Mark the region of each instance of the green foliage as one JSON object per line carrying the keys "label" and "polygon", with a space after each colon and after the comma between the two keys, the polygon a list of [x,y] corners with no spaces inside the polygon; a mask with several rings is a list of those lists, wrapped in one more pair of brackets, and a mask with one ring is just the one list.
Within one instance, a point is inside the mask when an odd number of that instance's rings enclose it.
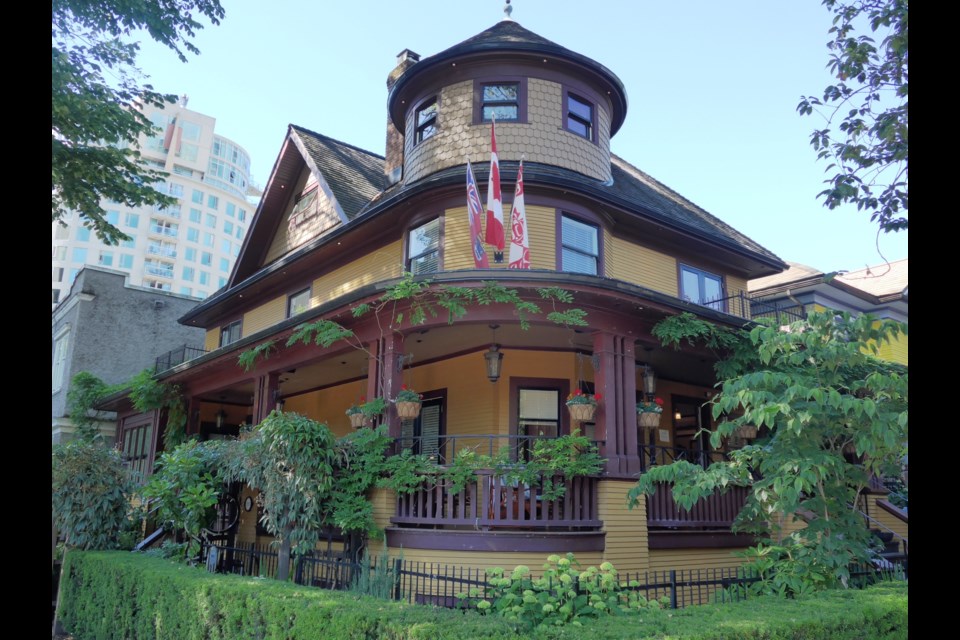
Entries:
{"label": "green foliage", "polygon": [[145,369],[130,379],[126,386],[130,388],[130,400],[136,410],[140,412],[155,410],[166,410],[167,414],[166,428],[164,434],[164,448],[169,450],[174,448],[185,440],[186,436],[185,430],[187,418],[187,408],[179,385],[170,385],[157,380],[151,370]]}
{"label": "green foliage", "polygon": [[142,490],[143,497],[157,507],[157,518],[170,528],[184,531],[190,539],[185,551],[187,557],[195,557],[200,550],[201,531],[214,518],[214,509],[223,483],[218,477],[220,450],[212,443],[202,443],[190,440],[164,453],[156,460],[154,473]]}
{"label": "green foliage", "polygon": [[154,130],[150,121],[130,105],[139,104],[161,106],[175,101],[177,96],[157,94],[149,84],[139,85],[142,75],[135,65],[139,43],[125,40],[138,30],[146,30],[153,39],[171,49],[185,62],[184,49],[195,54],[200,52],[189,40],[203,25],[194,19],[194,15],[204,16],[215,26],[225,14],[217,0],[159,0],[143,3],[133,3],[111,0],[93,3],[76,0],[55,0],[52,7],[52,221],[62,220],[70,210],[78,212],[86,227],[91,228],[103,242],[113,244],[129,238],[107,220],[100,201],[105,199],[131,207],[173,204],[176,200],[151,186],[167,174],[141,166],[137,138]]}
{"label": "green foliage", "polygon": [[337,440],[335,470],[330,505],[325,514],[325,523],[339,528],[346,533],[358,533],[365,536],[379,537],[381,533],[374,520],[372,504],[366,495],[380,480],[386,461],[386,452],[392,441],[388,434],[386,425],[373,429],[359,429]]}
{"label": "green foliage", "polygon": [[[424,454],[413,454],[410,449],[405,449],[398,454],[388,457],[385,462],[383,475],[378,482],[378,486],[389,488],[397,493],[404,494],[414,493],[422,488],[425,484],[432,485],[437,482],[440,471],[435,460]],[[471,467],[468,480],[473,478],[473,471]],[[460,487],[465,486],[466,480]]]}
{"label": "green foliage", "polygon": [[322,319],[297,326],[286,342],[286,346],[292,346],[299,342],[308,345],[312,343],[325,348],[341,340],[347,340],[354,337],[353,332],[330,320]]}
{"label": "green foliage", "polygon": [[377,397],[360,405],[360,412],[369,419],[385,413],[388,405],[386,399],[382,397]]}
{"label": "green foliage", "polygon": [[[369,555],[366,551],[362,554],[354,579],[349,588],[349,592],[373,597],[383,600],[389,600],[393,599],[400,577],[395,570],[394,562],[389,556],[389,550],[385,544],[375,562],[371,562]],[[402,553],[398,560],[402,561]]]}
{"label": "green foliage", "polygon": [[272,352],[276,351],[276,340],[271,339],[239,354],[238,359],[238,365],[244,369],[244,371],[249,371],[254,368],[258,360],[264,360],[268,359]]}
{"label": "green foliage", "polygon": [[[784,329],[762,325],[741,333],[738,353],[753,349],[754,360],[727,361],[732,376],[722,382],[722,391],[712,400],[712,411],[719,424],[709,437],[715,449],[742,424],[766,428],[757,442],[729,453],[729,460],[712,464],[706,469],[684,462],[648,469],[628,495],[632,503],[654,491],[657,483],[671,483],[676,502],[687,509],[700,499],[733,486],[750,487],[748,498],[734,528],[769,537],[778,543],[761,557],[775,559],[787,595],[801,595],[807,590],[848,584],[850,563],[869,560],[870,536],[855,505],[870,476],[898,475],[901,457],[907,452],[908,400],[908,376],[902,366],[875,359],[880,343],[906,332],[906,325],[865,315],[854,318],[847,314],[817,313]],[[780,541],[777,514],[793,514],[801,509],[815,514],[808,525]],[[848,463],[842,452],[847,445],[854,445],[858,464]]]}
{"label": "green foliage", "polygon": [[517,623],[495,616],[380,600],[347,592],[338,592],[234,575],[209,574],[201,568],[187,567],[141,553],[72,551],[65,560],[59,609],[64,626],[77,638],[178,640],[182,638],[297,640],[366,638],[388,640],[482,640],[530,638],[536,640],[621,640],[650,637],[695,640],[901,640],[907,639],[908,601],[906,584],[882,584],[861,590],[827,591],[800,600],[752,597],[743,602],[699,606],[676,610],[648,608],[636,614],[586,619],[582,625],[551,626],[528,632],[517,632]]}
{"label": "green foliage", "polygon": [[102,412],[95,409],[95,405],[103,398],[125,386],[123,385],[106,385],[101,379],[86,371],[81,371],[74,375],[71,381],[67,399],[68,412],[71,420],[75,426],[77,437],[83,440],[94,440],[100,437],[99,422],[103,417]]}
{"label": "green foliage", "polygon": [[[582,571],[573,553],[567,553],[565,557],[549,555],[541,577],[533,578],[527,566],[519,565],[506,577],[502,568],[497,567],[487,570],[489,586],[484,590],[472,589],[469,598],[487,597],[476,603],[477,609],[484,613],[492,613],[516,622],[523,630],[565,625],[582,626],[585,621],[606,616],[634,612],[650,607],[659,608],[661,603],[648,601],[636,591],[621,588],[613,565],[605,561],[600,567],[592,566]],[[460,598],[467,598],[466,594],[460,594]]]}
{"label": "green foliage", "polygon": [[127,525],[131,509],[129,501],[134,489],[128,470],[124,466],[119,452],[90,440],[78,440],[62,445],[54,445],[52,452],[52,508],[55,524],[65,538],[66,546],[81,549],[113,549],[119,547],[121,534]]}
{"label": "green foliage", "polygon": [[[887,232],[908,229],[908,0],[823,0],[822,4],[834,14],[830,35],[828,69],[839,81],[824,88],[822,98],[803,96],[796,110],[802,115],[818,114],[825,120],[825,128],[814,130],[810,143],[818,153],[818,159],[827,160],[828,187],[818,195],[831,210],[845,203],[851,203],[868,212],[881,230]],[[865,35],[867,26],[873,35]]]}

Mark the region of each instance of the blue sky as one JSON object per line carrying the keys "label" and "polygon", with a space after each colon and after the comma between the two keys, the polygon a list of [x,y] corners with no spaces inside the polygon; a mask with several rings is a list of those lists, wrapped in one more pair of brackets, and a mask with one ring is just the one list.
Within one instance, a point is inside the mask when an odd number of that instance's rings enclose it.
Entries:
{"label": "blue sky", "polygon": [[[795,109],[801,95],[818,95],[831,79],[826,70],[828,30],[833,16],[815,0],[674,0],[513,0],[513,19],[531,31],[604,64],[622,80],[629,100],[626,121],[611,143],[612,151],[784,258],[825,270],[853,270],[907,257],[907,233],[879,235],[867,215],[852,208],[829,211],[816,198],[826,174],[809,143],[809,133],[822,123],[814,116],[799,117]],[[503,18],[503,0],[454,0],[430,2],[263,0],[221,0],[227,15],[219,26],[207,26],[193,41],[202,53],[183,64],[170,51],[146,39],[138,61],[157,91],[189,95],[189,108],[217,118],[217,131],[250,151],[254,181],[262,186],[266,184],[290,122],[382,155],[384,151],[386,118],[386,77],[403,48],[428,57],[484,30]]]}

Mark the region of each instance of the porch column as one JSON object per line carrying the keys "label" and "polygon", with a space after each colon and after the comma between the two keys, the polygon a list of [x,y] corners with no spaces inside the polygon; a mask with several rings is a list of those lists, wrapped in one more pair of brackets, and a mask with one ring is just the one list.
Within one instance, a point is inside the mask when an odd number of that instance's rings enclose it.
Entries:
{"label": "porch column", "polygon": [[258,424],[264,420],[276,406],[275,392],[279,389],[279,372],[271,372],[256,378],[254,386],[254,395],[253,416],[254,424]]}
{"label": "porch column", "polygon": [[379,358],[381,369],[378,381],[380,385],[379,394],[387,400],[388,405],[384,418],[384,423],[389,425],[389,436],[398,439],[401,435],[401,421],[397,414],[395,403],[390,402],[400,390],[402,383],[402,363],[400,359],[403,355],[403,344],[400,336],[392,333],[380,339]]}
{"label": "porch column", "polygon": [[632,337],[606,332],[598,332],[594,334],[593,354],[600,359],[595,372],[595,392],[601,393],[603,398],[598,408],[596,418],[596,438],[607,441],[602,451],[607,459],[607,475],[633,477],[640,471],[640,464],[637,443],[636,412],[636,381],[634,343]]}

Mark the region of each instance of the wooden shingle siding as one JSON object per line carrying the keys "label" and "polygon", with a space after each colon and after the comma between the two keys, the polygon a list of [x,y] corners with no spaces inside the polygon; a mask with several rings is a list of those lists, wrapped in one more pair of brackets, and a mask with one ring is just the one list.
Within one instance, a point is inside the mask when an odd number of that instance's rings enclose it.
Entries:
{"label": "wooden shingle siding", "polygon": [[401,251],[401,241],[398,240],[371,253],[358,258],[314,280],[312,286],[311,306],[317,306],[353,291],[365,285],[401,276],[403,257]]}
{"label": "wooden shingle siding", "polygon": [[674,257],[634,243],[622,238],[612,238],[612,265],[608,277],[635,284],[674,296],[678,296],[677,262]]}
{"label": "wooden shingle siding", "polygon": [[256,332],[278,323],[285,319],[286,309],[286,297],[279,297],[244,314],[242,324],[242,337],[246,337],[252,335]]}
{"label": "wooden shingle siding", "polygon": [[[264,264],[269,264],[279,258],[340,223],[340,219],[335,207],[332,193],[328,192],[320,185],[317,196],[318,214],[310,217],[301,224],[295,225],[291,231],[290,218],[298,197],[291,198],[286,205],[287,209],[281,219],[264,260]],[[297,190],[298,196],[305,190],[309,190],[316,180],[308,169],[304,169],[305,175],[302,175],[299,182],[302,186]]]}

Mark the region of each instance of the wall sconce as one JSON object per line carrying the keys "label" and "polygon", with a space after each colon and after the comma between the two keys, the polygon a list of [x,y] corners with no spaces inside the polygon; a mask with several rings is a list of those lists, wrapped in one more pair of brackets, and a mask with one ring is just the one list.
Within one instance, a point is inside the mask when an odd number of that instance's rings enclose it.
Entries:
{"label": "wall sconce", "polygon": [[642,379],[643,383],[643,388],[648,400],[652,400],[656,391],[656,375],[653,369],[649,365],[645,365]]}
{"label": "wall sconce", "polygon": [[220,410],[216,413],[216,428],[218,432],[222,430],[227,415],[221,402]]}
{"label": "wall sconce", "polygon": [[682,420],[683,417],[680,411],[676,411],[674,415],[674,419],[680,421],[678,420]]}
{"label": "wall sconce", "polygon": [[499,351],[500,346],[495,342],[495,332],[499,325],[489,325],[493,332],[493,342],[484,356],[486,363],[486,368],[488,379],[492,382],[497,382],[501,373],[503,353]]}

